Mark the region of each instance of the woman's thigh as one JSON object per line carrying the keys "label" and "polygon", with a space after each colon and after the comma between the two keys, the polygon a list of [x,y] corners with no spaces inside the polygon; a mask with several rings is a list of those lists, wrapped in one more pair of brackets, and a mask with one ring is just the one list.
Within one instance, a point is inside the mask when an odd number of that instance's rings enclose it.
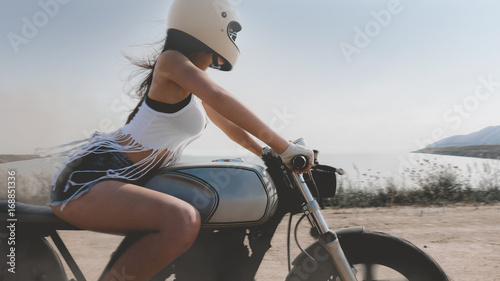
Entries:
{"label": "woman's thigh", "polygon": [[200,223],[198,211],[188,203],[172,196],[132,184],[111,180],[106,180],[96,184],[85,194],[67,203],[62,212],[59,205],[51,207],[55,214],[62,219],[80,228],[102,232],[117,232],[122,233],[138,231],[158,231],[162,228],[170,228],[174,229],[179,226],[196,225]]}

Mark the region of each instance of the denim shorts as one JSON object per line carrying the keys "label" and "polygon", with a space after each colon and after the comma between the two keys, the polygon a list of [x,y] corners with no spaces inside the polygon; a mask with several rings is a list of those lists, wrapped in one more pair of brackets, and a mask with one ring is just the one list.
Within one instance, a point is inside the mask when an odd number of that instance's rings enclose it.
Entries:
{"label": "denim shorts", "polygon": [[91,187],[99,182],[110,179],[130,183],[139,184],[143,184],[142,180],[130,181],[132,180],[121,179],[114,174],[110,175],[110,171],[123,168],[130,167],[134,164],[126,154],[121,152],[111,151],[101,148],[99,153],[93,152],[69,162],[58,174],[52,184],[50,194],[50,206],[58,205],[62,203],[66,203],[89,191]]}

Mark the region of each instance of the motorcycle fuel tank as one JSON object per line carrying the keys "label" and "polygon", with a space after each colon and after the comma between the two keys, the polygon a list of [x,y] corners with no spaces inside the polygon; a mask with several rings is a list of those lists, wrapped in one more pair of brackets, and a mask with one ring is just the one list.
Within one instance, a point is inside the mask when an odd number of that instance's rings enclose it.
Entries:
{"label": "motorcycle fuel tank", "polygon": [[278,201],[276,189],[274,184],[264,168],[258,165],[232,162],[216,162],[218,163],[190,164],[177,164],[162,169],[146,183],[145,187],[180,198],[197,208],[202,218],[202,227],[222,227],[251,226],[265,223],[275,212]]}

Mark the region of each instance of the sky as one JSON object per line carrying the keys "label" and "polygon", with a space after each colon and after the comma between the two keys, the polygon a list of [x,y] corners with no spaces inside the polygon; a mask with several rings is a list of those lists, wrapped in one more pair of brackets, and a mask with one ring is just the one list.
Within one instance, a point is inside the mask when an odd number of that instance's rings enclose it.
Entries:
{"label": "sky", "polygon": [[[310,146],[328,153],[376,153],[413,151],[447,136],[470,133],[500,123],[500,22],[498,1],[397,1],[231,0],[240,13],[242,28],[237,40],[241,55],[233,71],[225,72],[209,69],[208,73],[215,81],[233,94],[286,139],[305,138]],[[53,146],[86,138],[95,131],[111,131],[119,128],[137,102],[128,96],[137,79],[128,77],[135,69],[124,56],[144,57],[153,52],[165,35],[168,10],[171,0],[38,0],[1,0],[0,5],[0,154],[33,153],[36,148]],[[185,153],[196,155],[234,155],[245,154],[211,123],[203,136],[186,149]]]}

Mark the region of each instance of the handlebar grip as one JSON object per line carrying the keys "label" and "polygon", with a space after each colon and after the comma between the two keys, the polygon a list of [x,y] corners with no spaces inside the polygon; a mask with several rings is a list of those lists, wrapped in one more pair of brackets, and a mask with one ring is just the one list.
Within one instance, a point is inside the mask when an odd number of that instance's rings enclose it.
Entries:
{"label": "handlebar grip", "polygon": [[340,175],[344,175],[345,173],[345,171],[341,168],[337,168],[336,167],[335,172]]}
{"label": "handlebar grip", "polygon": [[308,164],[308,162],[305,156],[303,155],[298,155],[293,157],[291,163],[293,168],[300,171],[306,168]]}

